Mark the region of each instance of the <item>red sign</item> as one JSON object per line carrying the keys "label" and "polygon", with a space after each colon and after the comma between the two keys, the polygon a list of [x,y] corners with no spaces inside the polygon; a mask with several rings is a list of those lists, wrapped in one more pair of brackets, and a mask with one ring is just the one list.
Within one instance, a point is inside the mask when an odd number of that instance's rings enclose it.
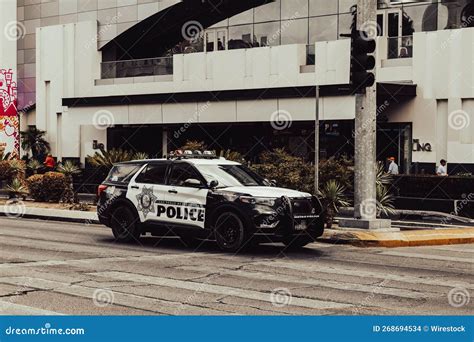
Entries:
{"label": "red sign", "polygon": [[0,116],[17,116],[17,85],[15,81],[13,81],[13,72],[9,69],[0,69]]}
{"label": "red sign", "polygon": [[19,121],[17,107],[17,84],[14,77],[12,69],[0,69],[0,150],[5,153],[11,153],[19,157]]}

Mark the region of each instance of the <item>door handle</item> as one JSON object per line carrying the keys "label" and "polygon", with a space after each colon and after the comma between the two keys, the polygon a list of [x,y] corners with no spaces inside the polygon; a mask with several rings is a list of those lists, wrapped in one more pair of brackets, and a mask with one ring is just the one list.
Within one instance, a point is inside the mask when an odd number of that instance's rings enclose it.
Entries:
{"label": "door handle", "polygon": [[137,186],[131,186],[131,189],[139,189],[139,187]]}
{"label": "door handle", "polygon": [[168,190],[169,193],[177,194],[179,192],[177,190],[171,189],[173,190]]}

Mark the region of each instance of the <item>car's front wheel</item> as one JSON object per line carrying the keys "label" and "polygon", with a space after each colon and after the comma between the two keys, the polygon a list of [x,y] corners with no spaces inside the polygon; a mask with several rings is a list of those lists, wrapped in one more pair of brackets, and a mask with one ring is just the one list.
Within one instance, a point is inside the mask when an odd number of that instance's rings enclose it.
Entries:
{"label": "car's front wheel", "polygon": [[138,241],[141,234],[139,227],[138,219],[131,209],[125,206],[120,206],[115,209],[112,213],[111,218],[111,225],[112,231],[116,241],[125,242],[129,242]]}
{"label": "car's front wheel", "polygon": [[237,252],[243,248],[248,240],[248,234],[247,234],[244,222],[238,214],[231,212],[225,212],[220,214],[217,218],[215,222],[215,235],[216,241],[220,249],[227,252]]}

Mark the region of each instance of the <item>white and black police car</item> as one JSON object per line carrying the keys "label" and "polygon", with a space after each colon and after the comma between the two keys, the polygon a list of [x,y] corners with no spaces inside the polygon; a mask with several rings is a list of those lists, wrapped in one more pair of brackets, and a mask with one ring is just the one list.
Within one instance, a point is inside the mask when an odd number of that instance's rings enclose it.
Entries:
{"label": "white and black police car", "polygon": [[101,223],[111,228],[116,240],[126,242],[137,241],[141,235],[149,233],[156,236],[177,235],[189,246],[208,239],[215,240],[222,251],[235,252],[250,244],[270,242],[281,242],[290,247],[303,247],[323,234],[324,226],[323,211],[319,200],[308,193],[278,187],[239,163],[216,157],[213,152],[176,151],[167,159],[145,160],[119,163],[112,168],[106,179],[98,188],[98,215]]}

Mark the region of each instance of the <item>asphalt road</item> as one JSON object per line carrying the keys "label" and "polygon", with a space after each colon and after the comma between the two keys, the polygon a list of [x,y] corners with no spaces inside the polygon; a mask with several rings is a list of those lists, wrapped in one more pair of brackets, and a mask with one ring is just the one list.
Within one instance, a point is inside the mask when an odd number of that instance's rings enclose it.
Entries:
{"label": "asphalt road", "polygon": [[206,243],[196,251],[183,246],[179,239],[144,237],[139,245],[127,245],[115,243],[109,230],[101,226],[7,218],[0,218],[0,314],[148,315],[153,314],[178,315],[228,315],[232,314],[259,315],[286,314],[319,315],[352,315],[356,314],[391,315],[467,315],[473,313],[473,301],[468,296],[474,292],[473,262],[474,245],[460,245],[388,249],[356,247],[315,243],[297,252],[284,251],[281,245],[264,245],[239,255],[222,254],[212,242]]}

